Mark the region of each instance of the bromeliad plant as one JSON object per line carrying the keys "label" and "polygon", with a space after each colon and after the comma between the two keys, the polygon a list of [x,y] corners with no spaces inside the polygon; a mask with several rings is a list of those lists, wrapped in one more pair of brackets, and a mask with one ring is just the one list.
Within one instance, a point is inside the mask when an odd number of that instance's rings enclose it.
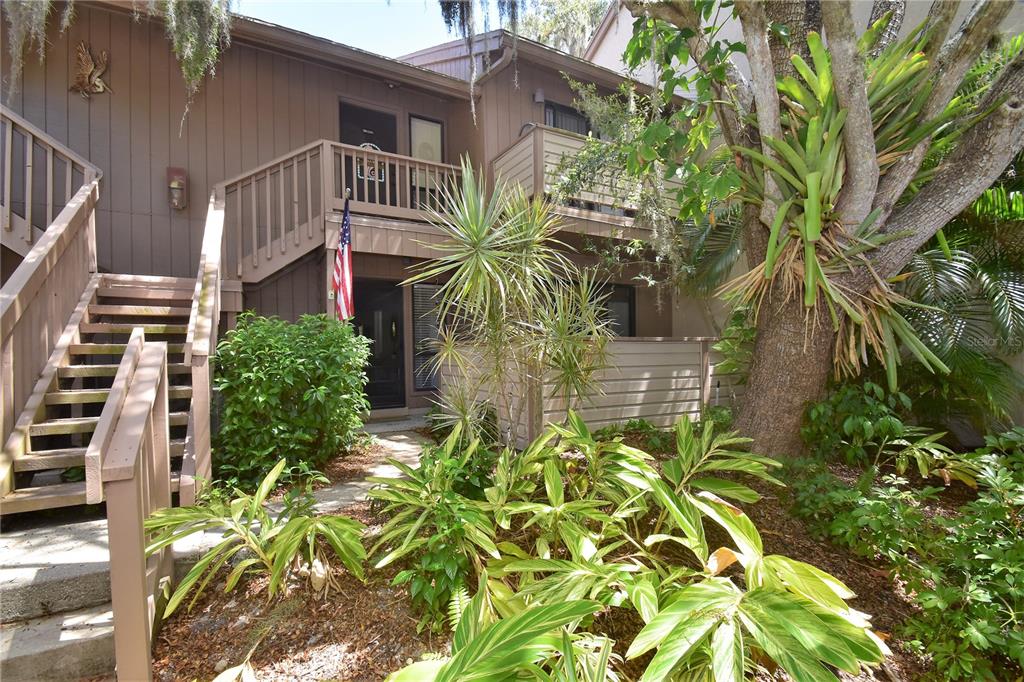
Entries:
{"label": "bromeliad plant", "polygon": [[268,574],[268,597],[271,598],[284,589],[292,572],[298,567],[309,568],[314,590],[326,589],[331,585],[338,561],[352,574],[362,580],[365,551],[360,540],[365,527],[357,521],[340,515],[314,515],[312,496],[304,489],[295,489],[285,498],[282,510],[275,514],[267,507],[266,498],[275,487],[287,463],[282,458],[260,483],[254,495],[236,489],[234,498],[229,499],[215,490],[211,497],[195,506],[160,509],[146,520],[145,527],[152,536],[146,551],[151,554],[193,534],[210,531],[223,533],[223,540],[203,555],[180,582],[167,603],[164,615],[170,615],[194,589],[189,608],[196,602],[210,582],[223,567],[230,566],[231,570],[226,580],[225,591],[232,591],[247,572]]}
{"label": "bromeliad plant", "polygon": [[[847,112],[840,108],[832,73],[831,58],[819,34],[811,31],[807,38],[812,65],[796,53],[790,58],[799,77],[786,76],[777,82],[781,105],[782,138],[764,138],[774,157],[743,146],[735,149],[750,160],[753,173],[743,174],[742,198],[751,204],[776,206],[764,263],[725,287],[743,303],[757,308],[777,283],[787,296],[801,295],[809,312],[823,301],[839,337],[834,358],[837,375],[858,375],[870,349],[885,367],[891,390],[895,388],[900,344],[909,350],[927,370],[948,372],[946,365],[920,338],[901,311],[915,305],[880,279],[866,296],[852,296],[840,283],[840,276],[856,263],[867,262],[865,254],[903,235],[882,234],[875,223],[881,210],[872,211],[860,225],[845,226],[835,211],[843,185],[845,164],[843,132]],[[867,98],[875,130],[878,166],[882,173],[922,141],[941,134],[944,127],[965,111],[965,101],[955,98],[943,112],[922,125],[918,119],[932,86],[922,46],[928,37],[923,26],[902,41],[891,44],[867,65]],[[858,44],[860,51],[867,54],[887,22],[884,18],[867,31]]]}

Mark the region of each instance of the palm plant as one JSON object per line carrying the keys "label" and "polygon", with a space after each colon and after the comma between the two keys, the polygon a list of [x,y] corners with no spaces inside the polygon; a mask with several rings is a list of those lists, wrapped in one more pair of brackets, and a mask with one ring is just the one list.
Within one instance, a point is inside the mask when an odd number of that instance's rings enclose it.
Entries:
{"label": "palm plant", "polygon": [[556,238],[562,224],[544,200],[527,198],[521,188],[497,183],[493,192],[487,189],[485,179],[476,175],[467,161],[463,161],[461,185],[453,191],[443,187],[445,210],[430,212],[431,221],[445,235],[445,242],[434,247],[440,255],[422,265],[409,282],[444,280],[438,293],[437,316],[441,321],[434,365],[446,378],[446,384],[465,395],[459,402],[466,405],[489,395],[498,409],[505,442],[513,442],[524,425],[527,386],[539,378],[553,382],[569,408],[595,390],[594,373],[605,365],[605,346],[612,333],[603,311],[598,281],[578,268],[567,256],[568,247]]}
{"label": "palm plant", "polygon": [[931,423],[947,422],[953,417],[969,417],[980,430],[1008,420],[1011,408],[1024,390],[1024,379],[1005,363],[1005,357],[1024,351],[1024,174],[1024,156],[1018,156],[1003,178],[947,226],[939,236],[915,256],[905,272],[900,286],[904,296],[928,306],[908,309],[905,314],[923,340],[952,370],[942,383],[914,372],[910,378],[916,404]]}

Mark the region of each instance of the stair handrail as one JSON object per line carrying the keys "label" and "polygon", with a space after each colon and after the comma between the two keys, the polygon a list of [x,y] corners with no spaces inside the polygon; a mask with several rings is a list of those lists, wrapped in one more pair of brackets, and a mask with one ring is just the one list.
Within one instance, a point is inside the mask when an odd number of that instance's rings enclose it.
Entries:
{"label": "stair handrail", "polygon": [[27,433],[15,433],[18,416],[30,402],[42,398],[34,395],[37,380],[58,340],[59,334],[52,331],[63,329],[96,271],[95,208],[99,198],[99,180],[94,179],[80,188],[0,289],[0,348],[2,352],[2,415],[0,419],[0,441],[5,447],[0,462],[0,495],[12,490],[11,461],[25,451]]}
{"label": "stair handrail", "polygon": [[109,401],[103,411],[110,419],[103,460],[99,468],[107,512],[112,607],[114,615],[114,643],[117,680],[152,680],[152,645],[158,597],[166,582],[173,577],[173,556],[169,546],[147,557],[145,521],[155,510],[172,506],[170,457],[167,358],[167,344],[163,342],[146,342],[142,328],[136,328],[119,367],[115,384],[120,380],[124,396],[120,406]]}
{"label": "stair handrail", "polygon": [[47,227],[54,222],[55,216],[63,207],[57,198],[54,183],[54,158],[65,165],[65,184],[63,189],[64,205],[70,202],[78,188],[72,185],[75,170],[80,167],[84,186],[102,177],[102,170],[43,130],[34,125],[6,106],[0,105],[0,123],[4,131],[2,206],[0,221],[4,235],[4,244],[14,248],[15,242],[6,238],[6,234],[14,232],[13,191],[14,177],[20,173],[14,173],[14,133],[18,132],[24,139],[23,170],[24,216],[17,216],[22,223],[22,240],[16,240],[20,245],[17,249],[18,253],[26,254],[22,249],[35,242],[32,214],[35,198],[33,163],[35,155],[34,150],[36,143],[42,148],[46,156],[45,190],[46,216]]}
{"label": "stair handrail", "polygon": [[184,347],[185,363],[191,366],[192,382],[192,394],[182,467],[181,490],[185,503],[193,501],[199,481],[209,481],[212,473],[210,419],[211,395],[211,371],[209,357],[216,350],[221,303],[222,259],[224,248],[224,186],[218,183],[210,195],[196,280]]}

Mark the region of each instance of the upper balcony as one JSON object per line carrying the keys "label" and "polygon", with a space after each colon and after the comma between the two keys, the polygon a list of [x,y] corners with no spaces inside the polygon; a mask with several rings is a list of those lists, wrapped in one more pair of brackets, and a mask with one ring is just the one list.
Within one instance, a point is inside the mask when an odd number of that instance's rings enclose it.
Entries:
{"label": "upper balcony", "polygon": [[[458,167],[326,140],[319,140],[220,184],[225,208],[225,248],[226,270],[230,277],[250,282],[260,281],[315,248],[324,246],[326,223],[337,218],[344,209],[345,198],[349,198],[351,213],[409,221],[427,221],[430,209],[442,210],[444,191],[459,183],[460,171]],[[335,234],[337,225],[329,228]]]}
{"label": "upper balcony", "polygon": [[[557,185],[559,166],[564,156],[575,156],[587,144],[588,138],[578,134],[539,124],[528,124],[519,139],[496,157],[492,163],[493,176],[507,182],[518,182],[530,196],[552,196]],[[629,191],[623,177],[609,174],[585,190],[558,205],[555,211],[571,220],[566,221],[566,230],[597,236],[620,238],[643,238],[649,235],[647,229],[635,225],[636,206],[627,200]],[[666,183],[669,191],[679,187],[681,183],[675,181]]]}

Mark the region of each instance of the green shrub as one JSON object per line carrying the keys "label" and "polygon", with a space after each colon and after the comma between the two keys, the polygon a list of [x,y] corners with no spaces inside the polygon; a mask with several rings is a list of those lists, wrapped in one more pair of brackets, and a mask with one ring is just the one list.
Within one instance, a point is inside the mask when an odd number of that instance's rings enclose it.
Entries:
{"label": "green shrub", "polygon": [[979,488],[978,496],[952,513],[926,514],[921,506],[935,496],[939,488],[912,489],[905,479],[888,476],[866,489],[846,486],[819,463],[794,465],[789,471],[797,514],[809,520],[812,529],[861,555],[884,557],[919,608],[904,629],[919,650],[933,659],[937,676],[951,680],[989,680],[1018,679],[1024,666],[1024,626],[1019,624],[1024,604],[1024,433],[1020,427],[1005,433],[986,437],[986,447],[975,453],[972,463]]}
{"label": "green shrub", "polygon": [[869,464],[882,443],[903,437],[907,431],[905,422],[913,405],[908,396],[900,392],[890,393],[874,382],[866,381],[862,384],[846,383],[833,389],[825,400],[809,407],[801,434],[814,455],[826,459],[841,459],[851,464]]}
{"label": "green shrub", "polygon": [[371,556],[381,555],[374,565],[378,569],[405,558],[407,566],[394,577],[394,585],[408,584],[413,604],[424,611],[419,627],[439,625],[449,601],[458,589],[465,587],[470,574],[471,560],[476,560],[480,552],[493,556],[499,555],[494,543],[494,525],[485,503],[462,495],[458,490],[468,485],[473,467],[470,462],[477,460],[478,440],[464,447],[460,427],[457,423],[442,446],[426,450],[419,466],[414,469],[395,460],[388,461],[402,472],[401,478],[372,477],[367,479],[377,486],[369,492],[370,498],[385,503],[384,512],[391,515],[370,552]]}
{"label": "green shrub", "polygon": [[[392,517],[373,551],[387,551],[377,565],[408,556],[403,579],[409,581],[414,600],[450,594],[457,623],[450,660],[423,661],[398,674],[393,680],[507,677],[513,670],[503,660],[505,639],[525,670],[540,679],[609,679],[610,639],[580,613],[582,633],[545,624],[541,631],[557,634],[534,647],[527,639],[511,642],[512,631],[544,614],[588,601],[590,611],[605,610],[616,623],[642,620],[646,625],[628,644],[627,658],[645,657],[654,652],[642,679],[741,679],[760,662],[771,660],[797,680],[833,679],[826,665],[855,673],[863,663],[878,663],[888,650],[871,632],[868,619],[846,605],[853,593],[837,579],[803,562],[764,553],[762,539],[748,516],[732,502],[753,503],[760,495],[732,477],[740,473],[778,485],[771,472],[779,463],[743,450],[750,442],[731,433],[717,433],[710,421],[699,432],[689,420],[681,420],[670,434],[673,457],[659,468],[651,455],[622,442],[621,437],[593,434],[571,410],[565,423],[552,425],[523,451],[505,447],[498,456],[484,502],[468,499],[454,490],[475,446],[465,446],[456,431],[420,469],[402,468],[405,478],[375,481],[384,486],[371,494],[386,501]],[[469,571],[475,571],[478,585],[472,619],[464,618]],[[442,616],[442,604],[432,603],[435,622]],[[463,653],[482,647],[481,656]]]}
{"label": "green shrub", "polygon": [[216,384],[223,398],[222,420],[215,442],[215,476],[231,484],[250,490],[277,461],[283,458],[287,463],[282,479],[309,474],[350,443],[361,425],[361,414],[370,409],[363,390],[367,379],[364,370],[368,357],[368,340],[355,334],[351,325],[329,320],[324,316],[304,315],[295,323],[243,313],[235,330],[230,331],[218,346]]}

